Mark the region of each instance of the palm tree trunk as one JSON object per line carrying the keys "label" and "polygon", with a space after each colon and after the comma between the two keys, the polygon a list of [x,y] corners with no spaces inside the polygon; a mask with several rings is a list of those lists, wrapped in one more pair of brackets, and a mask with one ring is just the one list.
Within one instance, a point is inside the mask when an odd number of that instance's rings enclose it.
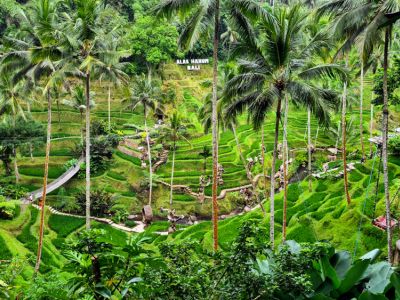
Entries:
{"label": "palm tree trunk", "polygon": [[281,104],[282,100],[280,95],[278,100],[276,114],[275,132],[274,145],[274,146],[271,169],[271,175],[270,208],[270,241],[273,249],[274,247],[274,237],[275,239],[274,232],[275,234],[274,227],[274,207],[275,185],[275,167],[277,156],[277,149],[279,138],[279,127],[281,116]]}
{"label": "palm tree trunk", "polygon": [[172,210],[173,196],[173,183],[174,177],[175,159],[176,146],[176,142],[174,139],[173,147],[172,164],[171,176],[170,189],[170,210]]}
{"label": "palm tree trunk", "polygon": [[360,138],[362,157],[362,161],[366,160],[365,159],[365,151],[363,137],[363,103],[364,83],[364,71],[363,56],[361,56],[361,66],[360,85],[360,130]]}
{"label": "palm tree trunk", "polygon": [[[346,123],[347,101],[347,82],[348,81],[344,82],[343,90],[342,103],[342,114],[341,118],[342,126],[341,124],[342,130],[342,151],[344,179],[344,188],[346,196],[347,202],[349,205],[351,201],[351,200],[348,188],[348,180],[346,154]],[[346,61],[346,68],[348,65],[348,56],[347,54]]]}
{"label": "palm tree trunk", "polygon": [[267,176],[266,163],[265,154],[266,150],[265,143],[265,138],[264,125],[262,125],[261,130],[261,151],[263,163],[262,161],[263,174],[264,180],[263,179],[264,189],[265,199],[269,198],[268,197],[267,186]]}
{"label": "palm tree trunk", "polygon": [[248,179],[252,185],[253,191],[256,197],[257,203],[259,204],[262,211],[265,217],[266,213],[265,210],[261,202],[260,196],[257,190],[257,186],[255,182],[253,181],[253,177],[250,169],[249,168],[245,158],[243,154],[239,139],[236,130],[236,126],[232,121],[231,123],[232,131],[234,135],[234,137],[239,154],[240,157],[246,171],[246,174]]}
{"label": "palm tree trunk", "polygon": [[386,28],[385,34],[384,53],[384,58],[383,67],[384,71],[383,80],[383,108],[382,141],[383,175],[385,195],[386,217],[387,244],[388,254],[388,262],[392,264],[392,236],[391,227],[390,194],[389,186],[388,167],[388,153],[387,149],[388,139],[388,117],[389,113],[388,108],[388,80],[387,76],[388,70],[389,42],[390,36],[390,28]]}
{"label": "palm tree trunk", "polygon": [[41,257],[43,244],[44,226],[45,210],[45,206],[47,190],[48,173],[49,165],[49,161],[51,142],[51,130],[52,132],[51,125],[52,113],[51,104],[50,91],[47,92],[48,112],[47,133],[46,144],[45,163],[44,167],[43,188],[43,192],[41,201],[40,205],[41,209],[40,223],[39,228],[39,236],[37,256],[35,268],[35,275],[39,272],[41,261]]}
{"label": "palm tree trunk", "polygon": [[31,161],[33,161],[33,147],[32,143],[29,143],[29,148]]}
{"label": "palm tree trunk", "polygon": [[312,148],[311,141],[311,111],[309,107],[308,109],[308,119],[307,123],[308,141],[308,164],[308,178],[309,176],[308,184],[308,188],[309,192],[312,192],[312,178],[311,174],[312,170],[312,159],[311,146]]}
{"label": "palm tree trunk", "polygon": [[14,163],[14,168],[15,178],[16,184],[19,184],[20,180],[20,175],[18,167],[17,155],[17,151],[14,145],[13,149]]}
{"label": "palm tree trunk", "polygon": [[[373,135],[373,125],[374,111],[374,107],[372,103],[370,105],[370,139],[372,139]],[[374,143],[370,142],[370,155],[371,159],[373,155],[373,144]]]}
{"label": "palm tree trunk", "polygon": [[[33,147],[32,143],[29,143],[29,149],[31,161],[33,161]],[[27,110],[30,115],[31,112],[31,106],[29,100],[27,103]]]}
{"label": "palm tree trunk", "polygon": [[285,110],[283,134],[283,161],[284,183],[284,191],[283,208],[282,241],[284,242],[286,239],[286,234],[287,212],[287,207],[288,185],[288,146],[287,135],[288,115],[289,103],[287,94],[286,96],[285,94]]}
{"label": "palm tree trunk", "polygon": [[108,131],[111,132],[111,85],[109,85],[108,88]]}
{"label": "palm tree trunk", "polygon": [[60,108],[59,98],[58,96],[56,101],[57,105],[58,117],[58,122],[60,125],[61,121],[61,117]]}
{"label": "palm tree trunk", "polygon": [[145,106],[144,108],[144,121],[146,137],[147,148],[149,165],[149,198],[148,205],[151,206],[152,200],[152,162],[151,153],[150,140],[148,128],[147,123],[147,112]]}
{"label": "palm tree trunk", "polygon": [[215,3],[215,21],[214,28],[213,51],[213,72],[212,95],[212,141],[213,171],[212,194],[212,207],[213,213],[212,217],[213,221],[213,248],[215,252],[218,250],[218,213],[217,190],[218,160],[218,128],[217,105],[218,97],[217,93],[218,85],[218,51],[219,41],[220,1],[216,0]]}
{"label": "palm tree trunk", "polygon": [[86,229],[89,230],[90,228],[90,213],[91,215],[90,208],[91,203],[90,198],[91,183],[90,162],[90,74],[89,71],[86,75],[86,131],[86,155],[85,153],[86,159]]}

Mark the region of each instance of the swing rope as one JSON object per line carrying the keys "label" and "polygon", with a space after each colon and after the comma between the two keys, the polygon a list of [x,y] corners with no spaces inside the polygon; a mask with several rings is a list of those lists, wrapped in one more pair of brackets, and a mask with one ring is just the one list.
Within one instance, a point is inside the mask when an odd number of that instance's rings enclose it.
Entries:
{"label": "swing rope", "polygon": [[355,243],[353,255],[352,260],[354,261],[357,251],[359,243],[360,235],[361,231],[361,227],[364,219],[364,214],[366,206],[370,188],[370,183],[371,185],[374,170],[378,149],[377,149],[374,155],[374,158],[370,174],[368,185],[366,190],[365,199],[364,199],[362,211],[360,220],[358,226],[358,230],[357,230]]}

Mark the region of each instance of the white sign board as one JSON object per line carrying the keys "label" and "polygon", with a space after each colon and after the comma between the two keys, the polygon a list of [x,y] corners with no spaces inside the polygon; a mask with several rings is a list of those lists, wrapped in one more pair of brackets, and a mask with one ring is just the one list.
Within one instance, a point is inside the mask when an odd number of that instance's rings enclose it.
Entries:
{"label": "white sign board", "polygon": [[178,59],[176,62],[177,65],[185,65],[187,66],[187,70],[192,71],[196,71],[200,70],[200,65],[205,64],[209,64],[209,59]]}

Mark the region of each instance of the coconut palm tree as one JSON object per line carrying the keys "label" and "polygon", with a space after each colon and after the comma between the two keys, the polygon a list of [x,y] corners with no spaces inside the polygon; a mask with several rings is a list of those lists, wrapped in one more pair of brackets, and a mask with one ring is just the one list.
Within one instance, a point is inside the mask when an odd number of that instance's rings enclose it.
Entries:
{"label": "coconut palm tree", "polygon": [[199,153],[200,156],[203,157],[203,167],[204,175],[206,175],[207,162],[207,158],[212,156],[212,154],[209,147],[205,145],[204,144],[202,152]]}
{"label": "coconut palm tree", "polygon": [[[263,205],[262,205],[260,196],[257,190],[257,185],[253,179],[253,175],[244,156],[237,132],[238,120],[225,112],[225,107],[227,107],[231,100],[223,94],[223,88],[226,84],[234,75],[234,68],[228,63],[220,67],[218,90],[218,124],[219,130],[217,131],[228,129],[232,131],[240,159],[246,172],[247,178],[251,184],[258,203],[264,215],[266,214]],[[212,125],[212,94],[210,93],[204,97],[204,103],[199,112],[199,119],[202,121],[205,133],[208,133]],[[263,149],[265,150],[264,137],[261,144]],[[265,170],[265,159],[263,159],[263,173]],[[264,173],[264,183],[266,179],[266,174]]]}
{"label": "coconut palm tree", "polygon": [[[25,118],[25,114],[24,110],[25,104],[25,97],[23,88],[24,88],[23,82],[15,82],[12,75],[11,71],[6,68],[2,68],[0,71],[0,115],[6,113],[11,116],[12,123],[14,128],[18,117],[22,117]],[[14,171],[16,184],[20,183],[19,182],[20,178],[18,167],[17,156],[17,150],[14,146],[13,152],[14,160]]]}
{"label": "coconut palm tree", "polygon": [[126,64],[120,60],[125,57],[130,53],[120,50],[119,49],[122,39],[113,32],[105,41],[103,51],[99,54],[101,54],[101,60],[104,64],[99,64],[99,81],[105,80],[109,83],[107,84],[108,96],[108,130],[111,131],[111,90],[113,86],[115,87],[120,86],[128,83],[128,75],[122,70]]}
{"label": "coconut palm tree", "polygon": [[217,190],[218,160],[218,110],[217,106],[218,98],[218,50],[220,42],[220,11],[222,5],[226,5],[227,16],[233,21],[234,19],[236,27],[241,27],[239,34],[243,32],[247,32],[248,26],[247,21],[243,22],[245,13],[259,14],[262,10],[257,2],[250,0],[232,0],[228,1],[212,0],[208,0],[204,1],[200,0],[163,0],[155,7],[155,13],[159,16],[171,17],[175,15],[180,14],[184,16],[186,22],[183,27],[182,33],[180,37],[180,45],[184,48],[191,48],[201,36],[207,35],[207,29],[212,28],[213,32],[213,70],[212,93],[212,143],[213,165],[212,197],[213,213],[213,247],[216,252],[218,248],[218,213]]}
{"label": "coconut palm tree", "polygon": [[[84,114],[86,110],[86,97],[84,89],[80,86],[76,86],[72,91],[71,95],[71,99],[64,99],[62,102],[63,104],[72,108],[79,111],[80,115],[82,143],[84,142],[84,132],[83,128]],[[90,108],[93,108],[95,105],[95,101],[93,100],[94,96],[94,92],[91,92],[90,99]]]}
{"label": "coconut palm tree", "polygon": [[149,181],[150,181],[148,205],[151,206],[152,200],[152,162],[150,140],[150,135],[148,127],[148,115],[151,110],[155,112],[160,110],[159,100],[161,96],[161,92],[159,86],[155,80],[149,82],[145,75],[144,74],[135,76],[130,89],[130,99],[124,99],[122,102],[126,104],[125,108],[133,111],[139,107],[143,108],[144,123],[145,137],[147,146],[147,150],[149,166]]}
{"label": "coconut palm tree", "polygon": [[315,83],[323,78],[337,75],[343,79],[347,76],[341,66],[334,64],[315,64],[313,58],[321,47],[327,47],[328,43],[325,35],[321,33],[309,40],[302,38],[311,21],[301,9],[299,5],[295,5],[290,8],[282,7],[274,9],[272,15],[260,19],[259,34],[262,38],[258,39],[253,36],[248,36],[233,50],[237,53],[242,53],[242,59],[238,61],[239,67],[239,73],[226,84],[225,95],[237,99],[227,108],[227,113],[234,117],[246,109],[255,129],[261,128],[268,112],[276,105],[275,134],[271,173],[270,220],[270,241],[274,243],[274,215],[275,169],[282,102],[287,94],[294,105],[309,107],[322,124],[329,121],[329,108],[333,107],[337,97],[334,91],[322,87]]}
{"label": "coconut palm tree", "polygon": [[172,142],[172,165],[171,169],[170,192],[170,197],[169,201],[171,211],[172,210],[173,198],[173,189],[174,177],[175,165],[176,143],[180,140],[185,140],[190,146],[191,144],[185,136],[188,125],[185,123],[183,118],[175,111],[170,118],[168,126],[163,129],[167,130],[166,134]]}
{"label": "coconut palm tree", "polygon": [[86,191],[86,229],[90,229],[90,207],[91,203],[90,198],[91,183],[90,179],[91,175],[90,168],[90,121],[91,111],[90,107],[91,99],[91,79],[100,76],[108,66],[107,61],[109,47],[106,45],[114,34],[118,36],[120,28],[114,24],[114,19],[116,19],[116,15],[111,7],[103,5],[102,1],[96,0],[76,0],[74,1],[64,1],[63,12],[62,16],[63,20],[62,24],[65,35],[69,35],[64,47],[68,49],[69,57],[69,63],[71,71],[74,75],[82,79],[85,87],[86,106],[85,123],[86,121],[85,132],[86,132],[85,139]]}
{"label": "coconut palm tree", "polygon": [[383,103],[382,134],[382,149],[385,196],[388,255],[388,261],[392,262],[392,235],[390,223],[390,197],[388,167],[388,154],[387,150],[388,132],[388,102],[387,73],[389,62],[389,48],[391,37],[391,28],[400,18],[400,4],[398,1],[388,0],[379,1],[369,0],[364,0],[360,1],[356,0],[348,1],[341,0],[325,3],[319,10],[319,14],[327,14],[333,17],[337,25],[335,31],[339,34],[351,32],[342,47],[343,50],[349,50],[356,40],[361,50],[363,63],[366,63],[376,47],[383,44],[383,67],[384,71],[383,82]]}
{"label": "coconut palm tree", "polygon": [[47,190],[48,173],[52,130],[51,122],[52,112],[52,102],[51,91],[58,87],[62,80],[64,71],[56,65],[62,60],[62,51],[60,45],[60,31],[58,27],[57,16],[57,3],[47,0],[36,0],[29,3],[24,11],[20,10],[19,17],[20,26],[17,36],[8,37],[8,42],[11,46],[8,52],[3,58],[2,62],[6,69],[14,68],[17,72],[13,80],[20,80],[21,78],[28,77],[36,84],[44,82],[43,95],[47,103],[47,112],[48,116],[47,125],[46,151],[44,168],[43,189],[43,195],[40,203],[41,209],[38,249],[35,271],[37,273],[40,267],[43,242],[45,206]]}

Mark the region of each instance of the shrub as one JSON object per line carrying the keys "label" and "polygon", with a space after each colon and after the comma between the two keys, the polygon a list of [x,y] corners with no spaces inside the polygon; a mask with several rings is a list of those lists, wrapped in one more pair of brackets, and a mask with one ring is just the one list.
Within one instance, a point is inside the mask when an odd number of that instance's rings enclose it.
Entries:
{"label": "shrub", "polygon": [[393,155],[398,156],[400,156],[400,136],[396,136],[392,138],[390,138],[388,144],[389,148]]}
{"label": "shrub", "polygon": [[12,219],[16,216],[17,212],[17,209],[15,203],[11,202],[0,202],[0,219]]}
{"label": "shrub", "polygon": [[[114,204],[114,200],[113,195],[107,192],[99,190],[95,190],[90,193],[91,203],[91,213],[96,216],[102,216],[110,213],[111,208]],[[86,205],[86,196],[85,192],[81,192],[76,195],[76,199],[77,205],[80,207],[80,211],[85,211]]]}
{"label": "shrub", "polygon": [[72,159],[68,161],[64,164],[64,166],[63,167],[65,171],[69,170],[70,168],[75,167],[78,162],[78,160],[76,159]]}
{"label": "shrub", "polygon": [[22,198],[26,195],[27,191],[27,189],[21,186],[10,184],[6,184],[8,183],[4,184],[1,184],[0,189],[0,196],[5,196],[3,197],[14,199],[18,199]]}
{"label": "shrub", "polygon": [[124,223],[129,215],[129,213],[125,208],[119,207],[112,210],[113,214],[114,214],[112,218],[113,222],[118,223]]}

